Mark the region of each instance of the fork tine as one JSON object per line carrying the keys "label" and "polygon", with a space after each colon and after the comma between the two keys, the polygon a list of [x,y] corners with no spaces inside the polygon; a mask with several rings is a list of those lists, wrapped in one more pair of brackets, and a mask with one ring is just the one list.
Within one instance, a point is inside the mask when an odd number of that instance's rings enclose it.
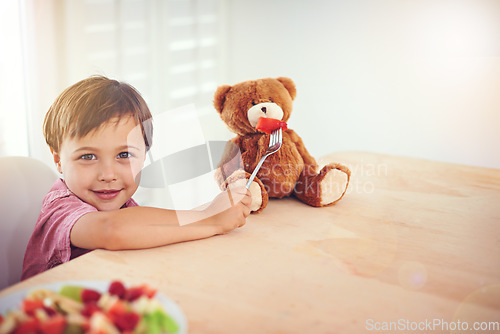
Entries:
{"label": "fork tine", "polygon": [[277,131],[273,131],[271,134],[270,139],[269,146],[273,146],[276,142],[276,137]]}
{"label": "fork tine", "polygon": [[282,130],[281,128],[272,132],[269,138],[269,146],[265,153],[265,155],[261,158],[247,182],[246,187],[248,190],[250,186],[263,163],[266,158],[270,155],[276,152],[281,148],[282,142]]}

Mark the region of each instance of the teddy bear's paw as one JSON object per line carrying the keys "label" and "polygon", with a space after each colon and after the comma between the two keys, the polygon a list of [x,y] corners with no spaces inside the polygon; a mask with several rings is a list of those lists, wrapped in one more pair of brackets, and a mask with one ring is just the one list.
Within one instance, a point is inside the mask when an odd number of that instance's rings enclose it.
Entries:
{"label": "teddy bear's paw", "polygon": [[[253,213],[257,213],[262,211],[267,205],[268,201],[268,195],[263,183],[256,177],[250,186],[249,190],[251,194],[252,202],[250,208]],[[237,170],[226,180],[226,184],[231,184],[234,186],[245,186],[251,174],[243,170]]]}
{"label": "teddy bear's paw", "polygon": [[344,168],[331,168],[326,174],[323,178],[320,183],[320,206],[324,206],[333,204],[342,198],[347,188],[349,182],[350,172]]}
{"label": "teddy bear's paw", "polygon": [[263,199],[263,195],[261,189],[261,187],[257,182],[253,181],[250,186],[249,190],[251,194],[252,202],[250,208],[251,211],[257,211],[262,207]]}

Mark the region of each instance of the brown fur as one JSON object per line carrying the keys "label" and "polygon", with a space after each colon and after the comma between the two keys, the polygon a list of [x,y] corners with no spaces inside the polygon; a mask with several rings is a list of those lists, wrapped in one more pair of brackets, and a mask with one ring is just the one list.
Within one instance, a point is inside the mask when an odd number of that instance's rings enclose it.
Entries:
{"label": "brown fur", "polygon": [[[218,88],[214,97],[214,105],[226,125],[238,135],[230,141],[216,174],[217,181],[224,188],[231,179],[249,177],[268,147],[270,136],[259,131],[250,125],[247,116],[248,109],[252,107],[254,103],[273,102],[279,105],[283,110],[283,121],[288,121],[292,111],[292,103],[296,95],[295,85],[291,79],[282,77],[275,79],[269,78],[243,82],[232,86],[225,85]],[[300,137],[292,129],[283,132],[283,143],[281,149],[267,158],[257,174],[255,180],[261,187],[263,201],[259,213],[267,205],[268,197],[280,198],[293,195],[303,202],[312,206],[321,206],[321,192],[319,184],[330,169],[338,169],[346,173],[349,182],[350,171],[344,166],[337,164],[326,165],[318,174],[318,166],[315,160],[308,152]],[[240,151],[242,160],[235,158]],[[237,172],[242,167],[246,173]],[[343,195],[329,206],[336,203]],[[231,176],[235,171],[237,176]]]}

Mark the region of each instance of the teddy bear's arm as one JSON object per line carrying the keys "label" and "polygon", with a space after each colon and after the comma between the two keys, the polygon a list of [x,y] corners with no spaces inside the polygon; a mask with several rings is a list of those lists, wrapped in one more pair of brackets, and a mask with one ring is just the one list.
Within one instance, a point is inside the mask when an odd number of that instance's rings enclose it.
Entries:
{"label": "teddy bear's arm", "polygon": [[223,152],[219,163],[215,172],[215,178],[218,185],[222,187],[224,185],[227,178],[238,169],[242,169],[241,153],[241,139],[238,135],[238,137],[234,138],[227,142]]}
{"label": "teddy bear's arm", "polygon": [[306,166],[310,166],[316,169],[317,165],[316,160],[310,155],[303,142],[300,136],[295,133],[294,131],[289,129],[287,132],[292,142],[294,143]]}

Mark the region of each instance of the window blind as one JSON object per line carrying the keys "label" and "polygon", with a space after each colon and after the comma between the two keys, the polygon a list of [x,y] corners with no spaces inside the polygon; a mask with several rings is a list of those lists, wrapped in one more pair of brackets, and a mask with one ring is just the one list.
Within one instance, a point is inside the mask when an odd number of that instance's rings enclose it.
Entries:
{"label": "window blind", "polygon": [[211,104],[213,92],[216,88],[217,76],[219,32],[218,8],[219,2],[214,0],[67,0],[63,3],[65,16],[64,21],[65,30],[64,37],[65,52],[64,63],[67,85],[93,74],[100,74],[112,77],[128,82],[137,88],[146,99],[153,113],[157,113],[191,103],[196,104],[198,112],[202,114],[212,112]]}

